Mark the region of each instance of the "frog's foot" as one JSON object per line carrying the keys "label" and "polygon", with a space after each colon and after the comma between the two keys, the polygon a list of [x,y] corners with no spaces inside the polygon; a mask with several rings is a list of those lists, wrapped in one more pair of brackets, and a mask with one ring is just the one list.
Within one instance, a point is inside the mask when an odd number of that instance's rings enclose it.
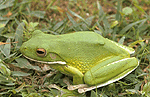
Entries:
{"label": "frog's foot", "polygon": [[[78,89],[79,94],[80,93],[83,93],[97,88],[105,86],[116,81],[117,80],[111,80],[105,83],[97,85],[98,86],[89,86],[86,84],[72,85],[71,86],[67,78],[66,78],[63,80],[65,84],[66,83],[68,86],[68,88],[67,86],[68,90],[74,90]],[[118,80],[119,80],[119,79],[118,78]]]}
{"label": "frog's foot", "polygon": [[89,86],[85,84],[81,84],[77,85],[70,85],[67,87],[69,91],[70,90],[74,90],[79,89],[88,88]]}
{"label": "frog's foot", "polygon": [[[116,81],[117,80],[111,80],[105,83],[100,84],[96,86],[89,86],[79,87],[78,90],[79,93],[82,93],[95,89],[105,86]],[[119,80],[119,79],[118,78],[118,80]]]}
{"label": "frog's foot", "polygon": [[79,88],[78,91],[80,93],[84,93],[84,92],[92,90],[98,88],[98,86],[90,86],[92,87],[87,87]]}
{"label": "frog's foot", "polygon": [[67,86],[68,90],[73,90],[86,88],[90,87],[86,84],[73,85],[71,85],[68,78],[67,77],[63,79],[63,81],[66,85],[67,83],[68,88]]}
{"label": "frog's foot", "polygon": [[74,85],[70,85],[67,87],[69,91],[70,90],[74,90],[78,89],[79,94],[80,93],[83,93],[97,88],[107,85],[107,83],[103,84],[101,84],[97,86],[89,86],[85,84]]}

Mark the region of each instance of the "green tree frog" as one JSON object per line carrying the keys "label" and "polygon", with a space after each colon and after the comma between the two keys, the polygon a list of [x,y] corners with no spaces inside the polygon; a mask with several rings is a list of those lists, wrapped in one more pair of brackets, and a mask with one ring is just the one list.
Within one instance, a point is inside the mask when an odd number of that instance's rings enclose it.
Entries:
{"label": "green tree frog", "polygon": [[21,46],[20,50],[23,55],[27,58],[34,61],[50,64],[51,67],[67,75],[69,75],[73,77],[73,84],[77,85],[80,84],[85,84],[89,86],[96,86],[91,88],[88,90],[95,88],[101,87],[109,84],[119,80],[127,75],[137,68],[138,64],[138,60],[134,57],[130,57],[130,54],[134,53],[134,49],[128,47],[117,43],[101,36],[101,35],[91,31],[83,31],[66,34],[61,35],[57,35],[45,34],[41,31],[37,30],[32,33],[32,38],[30,39]]}

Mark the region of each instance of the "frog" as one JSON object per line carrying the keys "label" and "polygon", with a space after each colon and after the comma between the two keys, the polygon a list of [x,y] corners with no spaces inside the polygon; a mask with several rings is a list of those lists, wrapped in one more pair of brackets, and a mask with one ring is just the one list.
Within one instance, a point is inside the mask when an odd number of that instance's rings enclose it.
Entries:
{"label": "frog", "polygon": [[[40,30],[35,30],[32,34],[32,36],[28,41],[24,42],[20,48],[20,51],[26,58],[37,62],[49,64],[50,67],[59,71],[62,73],[73,77],[73,86],[80,85],[82,86],[77,88],[81,90],[82,88],[81,93],[87,91],[110,84],[119,80],[123,78],[133,71],[138,67],[139,63],[138,59],[130,56],[136,51],[133,48],[120,44],[107,38],[105,38],[99,34],[92,31],[80,31],[71,33],[56,35],[48,34],[44,33]],[[82,84],[86,85],[83,90]]]}

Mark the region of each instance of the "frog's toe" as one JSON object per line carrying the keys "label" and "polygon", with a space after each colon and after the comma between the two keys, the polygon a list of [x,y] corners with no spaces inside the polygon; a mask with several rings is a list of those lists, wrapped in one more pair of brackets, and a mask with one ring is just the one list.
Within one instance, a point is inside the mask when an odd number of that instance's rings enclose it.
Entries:
{"label": "frog's toe", "polygon": [[70,85],[67,87],[69,91],[70,90],[74,90],[78,89],[87,88],[89,86],[85,84],[80,84],[78,85]]}

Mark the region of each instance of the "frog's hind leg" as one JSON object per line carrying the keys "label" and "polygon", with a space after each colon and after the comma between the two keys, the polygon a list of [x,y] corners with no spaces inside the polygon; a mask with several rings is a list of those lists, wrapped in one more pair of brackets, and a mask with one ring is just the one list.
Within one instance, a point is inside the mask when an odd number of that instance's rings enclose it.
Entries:
{"label": "frog's hind leg", "polygon": [[[102,65],[104,66],[99,68],[96,68],[100,66],[97,66],[97,65],[87,72],[85,73],[84,80],[86,84],[91,85],[91,87],[86,88],[82,88],[78,89],[79,93],[81,93],[92,90],[93,89],[108,85],[108,84],[112,83],[121,79],[130,73],[137,68],[137,67],[139,63],[137,59],[133,57],[134,58],[128,58],[122,59],[118,61],[116,61],[106,65]],[[103,64],[102,62],[101,64]]]}

